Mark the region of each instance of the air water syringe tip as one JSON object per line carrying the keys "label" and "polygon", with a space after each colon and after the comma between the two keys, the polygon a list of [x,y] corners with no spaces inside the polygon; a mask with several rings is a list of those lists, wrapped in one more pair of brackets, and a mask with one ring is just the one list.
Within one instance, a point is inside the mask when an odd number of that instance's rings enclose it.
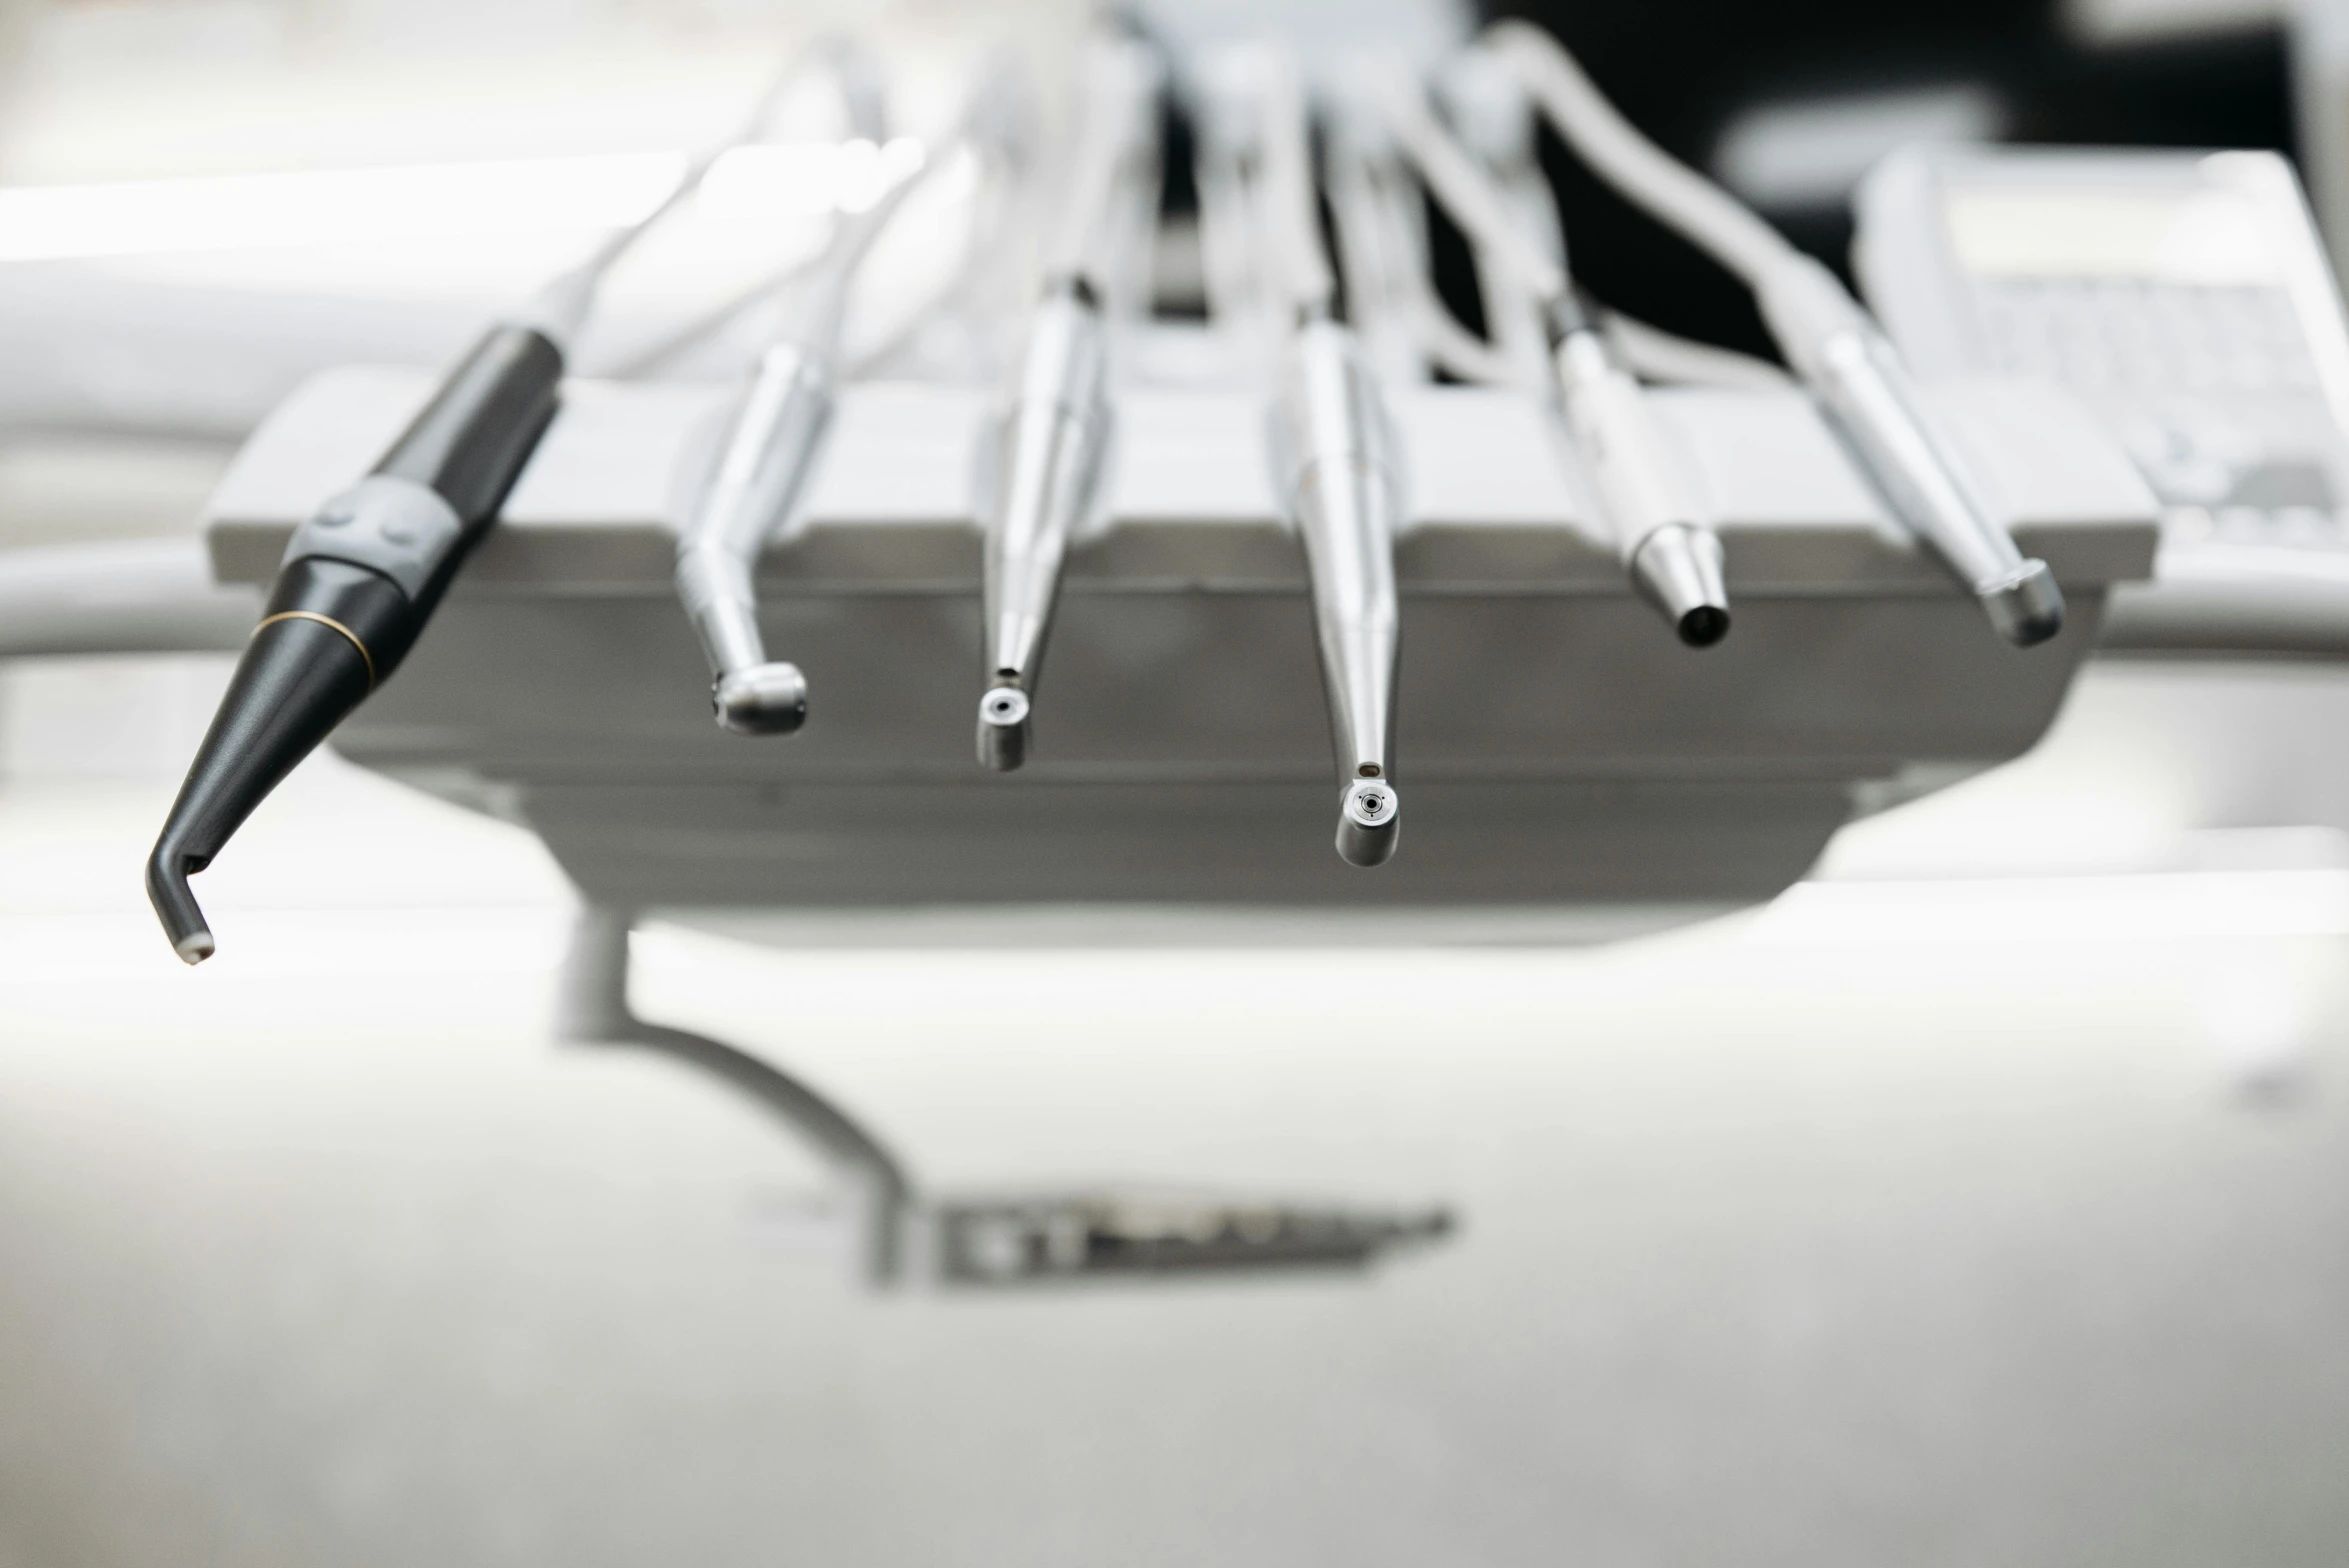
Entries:
{"label": "air water syringe tip", "polygon": [[2014,575],[1978,590],[1976,595],[1999,634],[2016,647],[2030,647],[2049,641],[2062,630],[2065,612],[2064,598],[2051,569],[2042,560],[2030,559]]}
{"label": "air water syringe tip", "polygon": [[1636,586],[1661,612],[1685,646],[1706,648],[1723,640],[1732,624],[1723,577],[1723,553],[1718,537],[1710,529],[1676,523],[1654,531],[1632,556],[1631,571]]}
{"label": "air water syringe tip", "polygon": [[807,684],[799,668],[787,662],[771,662],[723,674],[713,683],[712,702],[717,724],[732,733],[755,736],[789,734],[801,728],[807,716]]}
{"label": "air water syringe tip", "polygon": [[1349,783],[1343,793],[1336,842],[1337,852],[1347,863],[1362,868],[1378,867],[1393,856],[1399,839],[1400,805],[1398,793],[1384,779],[1362,778]]}
{"label": "air water syringe tip", "polygon": [[977,752],[980,763],[998,772],[1017,770],[1026,760],[1031,734],[1031,701],[1025,691],[1007,685],[992,688],[980,699],[977,727]]}
{"label": "air water syringe tip", "polygon": [[1715,645],[1725,637],[1731,624],[1728,611],[1722,607],[1706,605],[1689,610],[1675,624],[1675,630],[1683,644],[1692,648],[1705,648]]}
{"label": "air water syringe tip", "polygon": [[146,878],[150,900],[178,957],[190,967],[212,957],[217,948],[214,939],[188,884],[188,857],[175,845],[159,843],[148,864]]}

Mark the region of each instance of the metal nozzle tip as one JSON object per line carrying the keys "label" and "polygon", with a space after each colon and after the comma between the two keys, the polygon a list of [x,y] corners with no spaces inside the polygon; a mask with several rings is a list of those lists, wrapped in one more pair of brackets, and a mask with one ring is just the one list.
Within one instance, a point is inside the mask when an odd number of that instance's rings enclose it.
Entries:
{"label": "metal nozzle tip", "polygon": [[1710,647],[1723,639],[1730,628],[1730,615],[1724,607],[1705,605],[1690,610],[1680,617],[1675,628],[1680,640],[1692,649]]}
{"label": "metal nozzle tip", "polygon": [[1392,857],[1399,839],[1400,806],[1398,793],[1382,779],[1358,779],[1347,785],[1341,800],[1341,814],[1336,839],[1338,854],[1350,864],[1362,868],[1376,867]]}
{"label": "metal nozzle tip", "polygon": [[2041,560],[2031,559],[2014,575],[1977,590],[1977,597],[1994,627],[2005,640],[2018,647],[2030,647],[2049,641],[2062,630],[2065,608],[2063,596],[2050,568]]}
{"label": "metal nozzle tip", "polygon": [[1026,693],[1014,687],[1001,686],[990,689],[980,700],[977,727],[977,752],[980,763],[997,771],[1014,771],[1025,762],[1031,735],[1031,701]]}
{"label": "metal nozzle tip", "polygon": [[802,673],[790,663],[773,662],[727,673],[714,682],[712,698],[716,720],[722,728],[742,735],[775,735],[792,733],[803,725],[807,712],[807,687]]}
{"label": "metal nozzle tip", "polygon": [[1723,552],[1718,537],[1709,529],[1690,524],[1674,524],[1656,529],[1633,554],[1629,567],[1637,589],[1664,614],[1682,643],[1693,648],[1709,647],[1721,641],[1729,629],[1730,617],[1723,575]]}

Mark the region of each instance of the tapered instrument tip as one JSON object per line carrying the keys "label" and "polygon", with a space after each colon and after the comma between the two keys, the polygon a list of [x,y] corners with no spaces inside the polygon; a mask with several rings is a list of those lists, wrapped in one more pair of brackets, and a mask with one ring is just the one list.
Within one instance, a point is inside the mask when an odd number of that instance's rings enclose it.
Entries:
{"label": "tapered instrument tip", "polygon": [[1641,545],[1629,562],[1633,580],[1640,592],[1662,612],[1682,644],[1694,648],[1707,648],[1723,640],[1730,628],[1730,614],[1723,579],[1723,553],[1718,537],[1709,529],[1690,524],[1674,524],[1656,529]]}
{"label": "tapered instrument tip", "polygon": [[1392,857],[1399,839],[1400,805],[1398,793],[1382,779],[1363,778],[1350,783],[1343,794],[1336,843],[1339,855],[1351,865],[1364,868],[1379,866]]}
{"label": "tapered instrument tip", "polygon": [[718,678],[713,687],[713,707],[718,725],[734,733],[746,735],[773,735],[793,733],[804,724],[807,712],[807,685],[801,672],[790,663],[773,662],[730,672]]}
{"label": "tapered instrument tip", "polygon": [[1014,687],[1000,686],[990,689],[980,700],[977,729],[977,754],[982,764],[996,771],[1013,771],[1025,762],[1031,736],[1031,701],[1026,693]]}
{"label": "tapered instrument tip", "polygon": [[2050,568],[2042,560],[2027,560],[2020,571],[2008,578],[1977,591],[1977,596],[1996,631],[2016,647],[2030,647],[2050,640],[2062,630],[2065,608],[2064,599]]}

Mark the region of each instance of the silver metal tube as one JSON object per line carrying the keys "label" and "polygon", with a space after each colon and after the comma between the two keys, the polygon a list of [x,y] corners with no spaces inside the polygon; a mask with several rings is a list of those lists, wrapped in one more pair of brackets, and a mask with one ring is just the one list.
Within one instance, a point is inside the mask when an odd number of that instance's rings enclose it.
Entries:
{"label": "silver metal tube", "polygon": [[1286,301],[1294,325],[1282,346],[1272,410],[1271,447],[1277,492],[1304,545],[1341,788],[1336,850],[1350,864],[1369,868],[1390,859],[1399,839],[1400,801],[1390,781],[1400,613],[1391,552],[1404,513],[1396,448],[1376,386],[1349,331],[1327,314],[1334,281],[1318,227],[1305,98],[1290,57],[1267,51],[1257,85],[1265,247],[1286,275]]}
{"label": "silver metal tube", "polygon": [[1531,24],[1505,20],[1487,29],[1486,42],[1517,75],[1574,152],[1617,191],[1707,251],[1752,287],[1771,332],[1903,522],[1931,547],[1980,603],[1997,632],[2018,647],[2046,642],[2061,630],[2065,604],[2047,564],[2025,558],[1978,500],[1963,464],[1925,410],[1897,354],[1839,280],[1722,190],[1651,143],[1615,109],[1561,44]]}
{"label": "silver metal tube", "polygon": [[1547,251],[1514,211],[1490,171],[1459,145],[1428,109],[1415,82],[1389,81],[1381,95],[1395,134],[1436,195],[1468,233],[1480,259],[1513,278],[1547,315],[1558,344],[1552,361],[1558,400],[1632,584],[1660,610],[1684,644],[1709,647],[1727,634],[1729,617],[1720,541],[1702,519],[1639,383],[1616,363],[1599,331],[1576,299],[1561,247]]}
{"label": "silver metal tube", "polygon": [[985,649],[992,689],[981,699],[977,733],[979,759],[997,770],[1015,769],[1026,759],[1031,703],[1068,542],[1094,502],[1111,415],[1107,393],[1105,334],[1099,299],[1080,281],[1050,291],[1035,313],[1018,389],[1001,427],[997,474],[987,518],[983,570]]}
{"label": "silver metal tube", "polygon": [[754,577],[758,558],[775,532],[788,523],[830,420],[834,396],[834,364],[851,281],[875,240],[919,180],[939,165],[936,159],[895,183],[877,204],[839,225],[799,302],[796,327],[768,348],[730,414],[714,468],[679,536],[674,582],[713,672],[712,703],[719,726],[743,735],[787,734],[801,728],[807,713],[807,685],[796,665],[767,659],[758,621]]}
{"label": "silver metal tube", "polygon": [[1927,543],[1975,597],[1999,634],[2015,646],[2028,647],[2050,640],[2062,629],[2065,600],[2050,568],[2042,561],[2023,557],[2007,531],[1985,515],[1964,479],[1965,465],[1923,411],[1913,383],[1891,346],[1871,327],[1859,325],[1824,339],[1804,370],[1816,396],[1883,490],[1898,515]]}
{"label": "silver metal tube", "polygon": [[1295,59],[1284,50],[1266,49],[1257,56],[1256,98],[1263,119],[1257,144],[1262,231],[1284,302],[1299,313],[1327,310],[1336,290],[1336,279],[1320,231],[1306,93]]}
{"label": "silver metal tube", "polygon": [[1139,256],[1137,205],[1155,214],[1155,183],[1145,204],[1135,187],[1154,170],[1160,72],[1146,52],[1131,43],[1104,37],[1093,42],[1084,58],[1085,99],[1076,134],[1078,145],[1016,384],[999,428],[991,492],[985,500],[983,574],[985,659],[990,686],[979,703],[976,737],[980,763],[1003,772],[1022,766],[1029,748],[1033,696],[1068,544],[1095,504],[1111,420],[1106,316],[1113,294]]}
{"label": "silver metal tube", "polygon": [[719,460],[678,544],[676,587],[713,671],[713,706],[720,725],[742,735],[790,733],[805,721],[806,683],[794,665],[768,661],[758,623],[753,577],[759,556],[778,523],[790,515],[834,406],[830,373],[822,358],[796,343],[783,342],[766,351],[728,426]]}
{"label": "silver metal tube", "polygon": [[1394,707],[1399,639],[1399,607],[1392,550],[1404,512],[1396,450],[1375,385],[1345,328],[1325,318],[1311,318],[1293,332],[1283,358],[1274,408],[1273,444],[1280,494],[1301,537],[1307,560],[1336,758],[1343,783],[1337,843],[1340,855],[1357,866],[1374,866],[1391,857],[1399,835],[1400,801],[1388,778],[1394,757]]}
{"label": "silver metal tube", "polygon": [[1563,411],[1633,585],[1659,609],[1682,641],[1692,647],[1708,647],[1726,635],[1730,621],[1720,540],[1704,522],[1637,382],[1613,361],[1597,331],[1586,329],[1566,334],[1555,355]]}

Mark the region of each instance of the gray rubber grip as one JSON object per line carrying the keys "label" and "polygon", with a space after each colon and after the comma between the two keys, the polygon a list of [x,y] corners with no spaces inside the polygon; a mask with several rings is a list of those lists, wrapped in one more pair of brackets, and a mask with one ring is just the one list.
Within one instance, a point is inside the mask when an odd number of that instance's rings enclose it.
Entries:
{"label": "gray rubber grip", "polygon": [[454,509],[437,492],[414,480],[375,474],[336,496],[294,531],[280,566],[305,558],[332,558],[367,567],[393,580],[412,601],[422,596],[428,583],[458,546],[464,529]]}

